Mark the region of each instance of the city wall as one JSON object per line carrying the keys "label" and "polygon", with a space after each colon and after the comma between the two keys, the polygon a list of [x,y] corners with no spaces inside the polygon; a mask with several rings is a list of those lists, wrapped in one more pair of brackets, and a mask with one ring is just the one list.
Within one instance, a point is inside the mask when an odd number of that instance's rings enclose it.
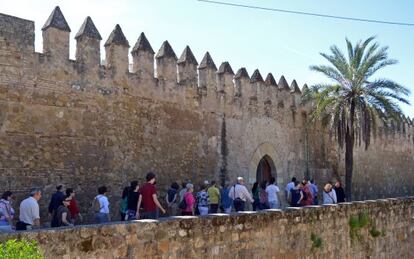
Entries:
{"label": "city wall", "polygon": [[[76,34],[76,60],[69,59],[69,39],[73,34],[60,9],[56,7],[42,29],[43,53],[34,52],[34,22],[0,14],[0,171],[1,191],[9,189],[17,193],[17,202],[21,200],[32,185],[44,188],[44,198],[40,201],[43,219],[46,215],[45,208],[57,182],[76,188],[82,212],[86,213],[98,186],[107,185],[110,189],[111,212],[116,216],[120,192],[133,178],[143,182],[145,174],[152,169],[158,176],[157,185],[162,193],[171,182],[187,179],[200,184],[204,179],[232,182],[236,176],[244,176],[250,185],[256,181],[259,163],[263,158],[268,162],[279,186],[284,186],[292,176],[313,176],[320,185],[325,181],[344,177],[343,150],[339,149],[333,137],[318,124],[308,124],[309,106],[301,104],[302,91],[295,80],[289,85],[283,75],[277,83],[271,72],[265,77],[257,70],[250,76],[243,67],[234,72],[227,61],[217,67],[208,51],[199,63],[187,46],[179,58],[166,40],[156,54],[143,32],[132,47],[118,24],[104,43],[105,62],[101,62],[101,36],[89,16]],[[413,128],[411,119],[387,127],[380,125],[368,150],[358,147],[355,153],[354,188],[357,199],[404,196],[414,194]]]}
{"label": "city wall", "polygon": [[143,220],[124,223],[115,223],[104,225],[94,225],[54,230],[42,230],[0,236],[1,240],[16,238],[36,239],[46,258],[209,258],[359,258],[375,258],[382,259],[395,258],[408,259],[414,257],[412,246],[414,239],[414,197],[401,199],[390,199],[339,204],[335,206],[321,206],[291,209],[285,211],[271,210],[262,212],[225,215],[216,215],[201,217],[180,217],[158,221]]}

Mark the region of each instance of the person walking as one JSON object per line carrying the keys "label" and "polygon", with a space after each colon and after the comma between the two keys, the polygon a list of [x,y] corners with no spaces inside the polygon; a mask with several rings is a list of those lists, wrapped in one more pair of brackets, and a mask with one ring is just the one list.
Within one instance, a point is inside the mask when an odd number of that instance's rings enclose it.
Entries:
{"label": "person walking", "polygon": [[140,189],[138,204],[137,208],[141,208],[141,204],[143,204],[143,211],[141,217],[138,209],[137,214],[137,219],[141,218],[142,219],[157,219],[157,207],[161,210],[163,214],[167,213],[160,203],[157,197],[157,191],[155,186],[154,186],[156,178],[156,174],[149,172],[146,176],[147,181]]}
{"label": "person walking", "polygon": [[194,190],[194,188],[193,184],[189,183],[186,186],[186,191],[183,197],[183,201],[181,201],[180,206],[182,210],[182,215],[185,216],[194,216],[195,214],[195,209],[196,199],[195,199],[193,194]]}
{"label": "person walking", "polygon": [[246,210],[245,209],[245,205],[246,201],[253,203],[254,201],[252,197],[245,186],[245,182],[243,177],[238,177],[237,179],[237,183],[231,187],[230,191],[229,192],[229,196],[233,201],[234,207],[236,211],[237,212]]}
{"label": "person walking", "polygon": [[201,189],[196,195],[197,206],[198,208],[199,213],[201,216],[206,215],[208,214],[209,206],[209,197],[208,193],[206,189],[206,185],[202,184],[200,189]]}
{"label": "person walking", "polygon": [[131,186],[128,186],[124,187],[122,192],[121,195],[121,199],[119,207],[120,219],[121,221],[125,221],[127,211],[128,207],[128,195],[130,187]]}
{"label": "person walking", "polygon": [[183,199],[185,194],[188,190],[187,189],[187,184],[190,182],[188,181],[183,181],[182,184],[182,188],[179,192],[179,201],[180,203]]}
{"label": "person walking", "polygon": [[310,183],[306,180],[304,179],[302,182],[302,186],[303,198],[301,201],[301,206],[308,206],[313,204],[313,198],[310,186]]}
{"label": "person walking", "polygon": [[314,179],[313,179],[309,182],[311,183],[310,187],[313,197],[313,205],[318,205],[318,188],[316,184]]}
{"label": "person walking", "polygon": [[302,189],[303,186],[302,185],[299,181],[295,181],[295,186],[290,191],[290,206],[293,207],[300,207],[301,202],[304,197]]}
{"label": "person walking", "polygon": [[218,212],[220,197],[220,191],[217,187],[216,185],[216,181],[212,181],[211,184],[211,185],[207,190],[209,198],[209,207],[210,205],[209,213],[216,213]]}
{"label": "person walking", "polygon": [[56,212],[57,208],[60,206],[61,202],[65,199],[65,195],[63,192],[63,186],[64,185],[60,184],[56,186],[56,192],[52,195],[48,208],[49,215],[51,218],[51,227],[56,227],[58,226],[58,222],[56,221],[56,217],[53,216],[57,213]]}
{"label": "person walking", "polygon": [[271,177],[269,181],[269,185],[267,186],[265,190],[267,194],[269,207],[272,209],[279,209],[281,204],[280,203],[280,196],[279,194],[280,190],[278,186],[276,185],[275,184],[275,178],[273,177]]}
{"label": "person walking", "polygon": [[2,196],[0,200],[0,233],[5,232],[5,233],[14,231],[13,230],[13,220],[15,212],[12,206],[12,195],[13,195],[11,191],[7,191],[2,194]]}
{"label": "person walking", "polygon": [[336,182],[334,188],[333,188],[336,194],[337,199],[337,203],[344,202],[346,201],[345,194],[344,190],[342,186],[342,184],[339,180],[337,181]]}
{"label": "person walking", "polygon": [[126,213],[125,220],[134,220],[138,219],[137,216],[137,212],[139,208],[136,206],[138,206],[139,192],[139,188],[138,181],[132,181],[130,184],[129,190],[127,198],[127,208]]}
{"label": "person walking", "polygon": [[30,191],[30,197],[27,198],[23,200],[20,204],[19,216],[19,220],[16,224],[16,230],[29,230],[33,228],[34,227],[39,227],[40,225],[39,207],[38,202],[41,198],[42,194],[41,195],[41,190],[38,188],[32,188]]}
{"label": "person walking", "polygon": [[226,184],[221,188],[220,192],[221,204],[222,213],[223,212],[227,214],[230,214],[232,209],[232,204],[233,202],[229,195],[230,188],[229,188],[228,184]]}
{"label": "person walking", "polygon": [[83,220],[81,213],[80,215],[80,210],[77,202],[75,198],[75,194],[76,194],[73,188],[67,188],[66,191],[66,197],[68,197],[71,199],[70,202],[69,206],[67,207],[70,213],[70,220],[73,224],[77,223],[81,223]]}
{"label": "person walking", "polygon": [[265,181],[264,181],[260,184],[259,197],[259,209],[262,210],[268,209],[270,208],[269,206],[268,199],[268,195],[266,191],[267,186],[267,182]]}
{"label": "person walking", "polygon": [[328,183],[325,184],[323,192],[323,204],[335,204],[337,203],[337,199],[335,191],[332,187],[332,184],[328,182]]}
{"label": "person walking", "polygon": [[291,190],[297,185],[295,184],[297,180],[296,177],[292,177],[291,182],[290,182],[286,185],[285,190],[286,199],[289,203],[291,192]]}
{"label": "person walking", "polygon": [[98,195],[94,198],[93,203],[93,207],[95,215],[95,219],[96,223],[105,223],[110,221],[110,215],[109,206],[110,204],[108,199],[106,195],[108,191],[106,186],[102,186],[98,188]]}
{"label": "person walking", "polygon": [[258,182],[255,182],[253,185],[252,190],[252,194],[254,202],[253,203],[253,211],[257,211],[260,210],[260,188]]}
{"label": "person walking", "polygon": [[177,215],[178,203],[180,198],[179,197],[179,192],[178,194],[179,187],[178,183],[174,182],[173,182],[167,192],[166,199],[168,214],[169,216],[173,216]]}
{"label": "person walking", "polygon": [[73,199],[69,196],[68,195],[61,203],[61,204],[56,211],[56,215],[55,215],[58,225],[58,227],[67,226],[74,226],[73,221],[71,221],[71,217],[72,218],[70,214],[69,208],[68,208],[72,200]]}

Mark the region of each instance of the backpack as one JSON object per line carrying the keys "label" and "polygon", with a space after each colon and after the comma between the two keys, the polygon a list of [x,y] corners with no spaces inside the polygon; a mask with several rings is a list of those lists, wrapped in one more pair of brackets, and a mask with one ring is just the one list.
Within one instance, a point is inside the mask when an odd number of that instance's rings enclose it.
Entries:
{"label": "backpack", "polygon": [[184,196],[182,200],[179,204],[178,207],[183,210],[187,208],[187,205],[185,197]]}
{"label": "backpack", "polygon": [[102,208],[98,198],[98,196],[97,196],[93,199],[92,204],[92,208],[93,212],[98,213],[99,213]]}

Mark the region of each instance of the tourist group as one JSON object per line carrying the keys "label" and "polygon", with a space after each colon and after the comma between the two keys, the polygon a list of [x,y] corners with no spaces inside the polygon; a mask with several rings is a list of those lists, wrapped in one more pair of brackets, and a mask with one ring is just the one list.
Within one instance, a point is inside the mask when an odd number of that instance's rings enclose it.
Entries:
{"label": "tourist group", "polygon": [[[160,202],[157,194],[156,181],[156,175],[151,172],[146,175],[146,182],[140,186],[138,181],[133,181],[123,189],[119,207],[119,220],[124,221],[146,219],[155,219],[159,217],[161,212],[163,215],[174,216],[182,215],[187,216],[214,214],[219,212],[226,213],[245,211],[250,203],[254,211],[269,209],[279,209],[283,207],[280,190],[276,184],[274,177],[260,183],[255,182],[250,193],[242,177],[238,177],[235,183],[218,187],[215,181],[204,181],[195,193],[195,186],[188,180],[183,182],[181,189],[178,183],[172,183],[165,198],[165,202]],[[17,230],[27,230],[40,227],[40,216],[38,203],[42,195],[42,190],[38,188],[32,188],[29,197],[20,202],[19,217],[14,225],[14,210],[12,205],[13,193],[9,191],[4,192],[0,201],[0,232],[11,232]],[[68,188],[64,191],[63,185],[57,185],[57,191],[52,195],[48,209],[51,227],[73,226],[82,223],[83,219],[77,202],[75,198],[75,192],[74,188]],[[318,204],[318,188],[314,181],[303,180],[299,182],[294,176],[284,189],[287,206],[298,207]],[[110,212],[110,203],[107,196],[108,190],[106,186],[102,186],[97,189],[98,193],[91,202],[90,210],[94,215],[95,223],[103,223],[111,221]],[[323,204],[333,204],[345,201],[345,195],[341,184],[338,180],[334,186],[330,183],[325,184],[322,192]]]}

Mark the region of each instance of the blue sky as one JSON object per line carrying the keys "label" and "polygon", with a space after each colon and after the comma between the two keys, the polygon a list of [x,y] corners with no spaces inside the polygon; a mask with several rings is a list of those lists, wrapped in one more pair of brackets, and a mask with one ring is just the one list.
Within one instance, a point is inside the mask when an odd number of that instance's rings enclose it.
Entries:
{"label": "blue sky", "polygon": [[[400,60],[398,64],[383,70],[376,76],[393,79],[414,91],[414,26],[410,27],[354,22],[296,15],[208,4],[194,0],[136,0],[132,1],[88,0],[67,0],[63,1],[49,0],[0,0],[1,12],[35,21],[36,31],[36,51],[42,51],[41,28],[55,5],[59,5],[72,30],[71,39],[71,57],[74,58],[75,48],[74,36],[87,15],[91,16],[103,38],[102,45],[116,24],[119,22],[132,47],[141,32],[145,32],[154,50],[158,50],[164,40],[169,40],[178,57],[186,45],[190,46],[199,62],[206,50],[210,52],[217,66],[224,61],[229,61],[234,71],[245,66],[250,74],[258,67],[263,76],[271,71],[277,79],[283,74],[290,83],[295,78],[300,85],[317,83],[326,80],[321,76],[309,70],[309,65],[325,63],[318,52],[327,52],[330,45],[335,44],[345,49],[345,36],[354,42],[375,35],[380,44],[389,46],[390,57]],[[412,13],[414,9],[414,1],[408,0],[391,1],[355,0],[342,1],[314,0],[294,0],[286,1],[264,0],[222,0],[228,2],[266,7],[362,18],[387,20],[414,23]],[[414,107],[402,106],[407,115],[414,118]],[[409,99],[414,105],[414,94]]]}

